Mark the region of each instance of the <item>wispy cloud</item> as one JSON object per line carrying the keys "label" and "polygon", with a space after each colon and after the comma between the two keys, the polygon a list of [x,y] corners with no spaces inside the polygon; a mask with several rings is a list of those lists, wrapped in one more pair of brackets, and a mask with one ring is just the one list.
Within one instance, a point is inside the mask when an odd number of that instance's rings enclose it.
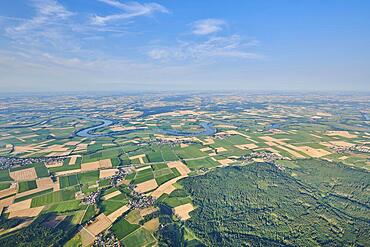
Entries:
{"label": "wispy cloud", "polygon": [[156,12],[163,13],[168,13],[169,11],[163,6],[159,4],[155,3],[146,3],[142,4],[137,2],[132,2],[124,3],[114,0],[99,0],[99,1],[119,9],[123,11],[122,13],[104,16],[95,15],[92,19],[92,24],[97,25],[104,25],[109,22],[128,19],[141,16],[149,16]]}
{"label": "wispy cloud", "polygon": [[105,24],[111,21],[121,19],[131,19],[137,16],[148,16],[155,12],[168,12],[167,8],[155,3],[150,3],[142,4],[135,2],[124,3],[114,0],[96,0],[124,11],[122,13],[115,15],[100,17],[102,16],[94,16],[93,21],[89,18],[86,18],[82,15],[69,10],[56,0],[31,0],[30,5],[35,11],[35,15],[30,18],[23,18],[0,16],[0,21],[5,21],[10,24],[5,26],[4,31],[4,35],[11,39],[15,43],[15,47],[25,46],[45,50],[49,50],[53,47],[63,52],[82,49],[83,42],[92,36],[96,38],[101,33],[110,34],[127,34],[131,32],[125,28]]}
{"label": "wispy cloud", "polygon": [[154,47],[148,51],[148,56],[156,60],[170,61],[177,60],[202,60],[220,57],[224,57],[243,59],[262,59],[264,55],[249,51],[250,48],[257,45],[258,41],[254,39],[245,41],[238,35],[231,35],[233,36],[212,37],[200,42],[190,41],[182,41],[172,47]]}
{"label": "wispy cloud", "polygon": [[64,20],[74,14],[67,10],[60,4],[54,0],[34,0],[33,2],[36,10],[36,16],[31,19],[23,21],[21,24],[15,27],[6,29],[8,33],[15,34],[21,32],[32,30],[36,29],[49,23],[53,23]]}
{"label": "wispy cloud", "polygon": [[70,18],[76,14],[68,10],[58,2],[54,0],[35,0],[31,2],[36,13],[32,18],[26,19],[19,18],[17,19],[13,19],[14,23],[5,28],[5,35],[14,42],[16,47],[38,47],[42,49],[54,47],[67,48],[75,47],[75,44],[72,45],[70,40],[71,34]]}
{"label": "wispy cloud", "polygon": [[[144,37],[145,30],[135,30],[135,34],[139,32],[144,35],[131,35],[134,31],[127,25],[115,25],[132,22],[135,17],[150,16],[156,13],[169,13],[166,8],[156,3],[121,2],[117,0],[95,0],[112,7],[111,11],[116,11],[118,14],[90,17],[94,14],[98,15],[102,9],[95,9],[88,13],[80,13],[73,9],[68,9],[56,0],[30,0],[30,5],[34,11],[27,13],[35,13],[30,17],[14,17],[0,16],[1,36],[8,42],[7,46],[0,47],[0,81],[16,81],[27,82],[30,77],[36,82],[40,80],[44,81],[45,85],[53,81],[63,82],[70,80],[76,82],[83,81],[88,85],[90,81],[139,82],[147,81],[161,83],[166,80],[171,84],[174,78],[186,82],[186,75],[200,74],[214,65],[225,64],[229,61],[233,62],[237,60],[243,64],[243,60],[264,58],[253,48],[258,44],[257,40],[247,39],[240,35],[226,35],[222,32],[227,26],[225,21],[217,19],[205,19],[189,24],[187,28],[191,27],[192,35],[181,35],[175,31],[169,39],[163,39],[162,33],[158,33],[158,37]],[[122,35],[134,36],[140,42],[126,42]],[[123,45],[128,44],[124,49],[117,50],[118,43]],[[152,38],[157,41],[146,45],[145,41]],[[72,87],[74,83],[69,82]],[[114,21],[125,20],[120,22]]]}
{"label": "wispy cloud", "polygon": [[224,20],[218,19],[202,19],[204,20],[199,20],[191,24],[192,28],[192,33],[198,35],[206,35],[216,33],[222,31],[223,28],[225,27],[226,23]]}

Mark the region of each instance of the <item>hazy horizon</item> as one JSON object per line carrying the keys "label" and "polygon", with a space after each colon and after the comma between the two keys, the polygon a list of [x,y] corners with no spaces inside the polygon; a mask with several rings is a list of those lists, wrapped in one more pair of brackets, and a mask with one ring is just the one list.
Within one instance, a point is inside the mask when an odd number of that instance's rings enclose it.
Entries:
{"label": "hazy horizon", "polygon": [[76,92],[111,91],[115,92],[136,91],[174,91],[211,90],[250,91],[291,91],[370,92],[370,76],[370,2],[360,1],[240,1],[168,1],[164,0],[142,1],[102,0],[83,1],[79,0],[17,0],[0,2],[0,91],[20,93],[29,92]]}

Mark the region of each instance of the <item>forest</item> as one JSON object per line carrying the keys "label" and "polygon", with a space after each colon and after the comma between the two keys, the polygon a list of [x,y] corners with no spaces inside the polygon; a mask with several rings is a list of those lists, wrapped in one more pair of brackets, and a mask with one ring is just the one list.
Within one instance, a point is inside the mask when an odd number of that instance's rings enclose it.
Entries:
{"label": "forest", "polygon": [[370,216],[369,211],[370,199],[368,171],[343,165],[315,159],[295,161],[288,166],[281,166],[270,163],[255,163],[251,165],[220,168],[201,176],[185,178],[181,183],[191,196],[197,209],[191,212],[191,219],[185,223],[206,245],[239,246],[247,245],[252,246],[346,246],[351,245],[366,246],[370,237]]}

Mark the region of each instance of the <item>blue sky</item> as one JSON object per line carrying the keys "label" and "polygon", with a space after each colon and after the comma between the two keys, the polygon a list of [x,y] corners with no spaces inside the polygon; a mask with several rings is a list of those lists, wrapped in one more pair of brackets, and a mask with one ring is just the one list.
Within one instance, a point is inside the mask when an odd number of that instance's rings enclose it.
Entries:
{"label": "blue sky", "polygon": [[0,2],[0,91],[79,91],[184,90],[206,89],[219,90],[324,90],[347,91],[370,91],[370,1],[362,0],[302,0],[298,1],[270,0],[235,0],[231,1],[211,0],[181,0],[144,1],[98,0],[5,0]]}

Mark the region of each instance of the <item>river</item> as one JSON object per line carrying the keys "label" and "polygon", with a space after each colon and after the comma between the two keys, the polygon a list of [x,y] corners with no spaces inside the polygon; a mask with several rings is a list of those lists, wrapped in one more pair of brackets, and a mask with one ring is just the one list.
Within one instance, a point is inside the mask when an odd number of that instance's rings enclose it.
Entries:
{"label": "river", "polygon": [[[74,116],[77,118],[83,119],[96,122],[101,122],[96,125],[79,130],[74,133],[75,136],[86,138],[107,137],[125,133],[130,133],[141,129],[122,131],[113,132],[97,134],[95,132],[100,129],[104,128],[117,123],[117,121],[108,119],[98,118],[94,118],[79,116]],[[203,122],[199,124],[205,129],[203,131],[193,132],[185,132],[174,130],[170,130],[158,129],[156,130],[158,133],[177,136],[190,136],[213,135],[218,131],[213,127],[212,123]],[[21,125],[8,126],[2,128],[20,128],[33,127],[39,125],[45,124],[51,121],[59,118],[68,117],[74,117],[69,115],[70,116],[61,116],[48,119],[37,123]]]}

